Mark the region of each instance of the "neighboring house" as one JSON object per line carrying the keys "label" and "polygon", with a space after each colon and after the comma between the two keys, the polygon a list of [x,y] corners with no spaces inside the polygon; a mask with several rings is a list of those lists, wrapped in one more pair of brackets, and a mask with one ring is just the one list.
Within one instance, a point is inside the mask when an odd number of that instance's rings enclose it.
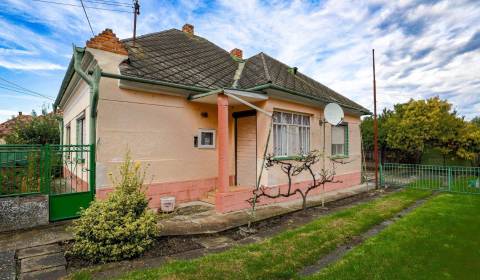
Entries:
{"label": "neighboring house", "polygon": [[6,143],[5,138],[11,131],[15,125],[17,121],[27,121],[31,120],[31,116],[29,115],[23,115],[22,112],[19,112],[18,115],[0,124],[0,144],[4,144]]}
{"label": "neighboring house", "polygon": [[[96,196],[103,199],[113,189],[107,173],[114,171],[129,149],[133,159],[147,166],[148,195],[151,199],[150,207],[159,207],[161,196],[172,195],[180,202],[204,200],[214,203],[218,211],[227,212],[249,207],[246,200],[251,197],[261,166],[271,119],[259,110],[273,113],[273,129],[267,151],[281,157],[286,157],[323,148],[323,129],[321,125],[323,107],[330,102],[337,102],[345,111],[344,123],[336,127],[326,126],[326,154],[347,158],[347,164],[337,166],[337,178],[343,182],[327,185],[327,190],[358,185],[361,180],[360,116],[369,114],[368,110],[298,71],[296,67],[290,67],[262,52],[244,60],[241,49],[226,51],[205,39],[195,35],[193,25],[185,24],[182,30],[172,29],[131,39],[119,40],[111,30],[107,29],[87,42],[85,48],[76,48],[80,65],[85,73],[91,73],[98,65],[103,73],[98,86],[98,103],[94,92],[75,70],[73,57],[54,106],[63,110],[64,126],[63,144],[85,144],[91,142],[96,143]],[[261,185],[284,188],[288,179],[278,169],[263,170]],[[307,175],[294,180],[300,188],[309,183]],[[273,201],[261,200],[267,204]],[[321,161],[316,168],[321,169]]]}

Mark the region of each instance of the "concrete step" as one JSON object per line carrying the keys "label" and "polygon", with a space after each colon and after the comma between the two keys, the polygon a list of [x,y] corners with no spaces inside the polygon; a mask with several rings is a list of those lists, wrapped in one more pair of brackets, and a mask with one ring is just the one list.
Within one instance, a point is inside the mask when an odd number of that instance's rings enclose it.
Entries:
{"label": "concrete step", "polygon": [[50,245],[45,245],[41,246],[31,247],[23,249],[19,249],[17,252],[17,259],[20,260],[26,258],[34,257],[36,256],[52,254],[61,252],[61,247],[57,244],[48,244]]}
{"label": "concrete step", "polygon": [[60,266],[56,267],[53,267],[45,270],[29,272],[21,274],[20,275],[19,279],[22,280],[33,280],[35,279],[50,280],[65,279],[63,278],[67,275],[66,271],[65,266]]}
{"label": "concrete step", "polygon": [[20,273],[23,274],[28,272],[39,271],[51,268],[63,266],[65,269],[66,261],[65,257],[62,251],[58,253],[49,254],[45,255],[42,255],[26,258],[20,260]]}

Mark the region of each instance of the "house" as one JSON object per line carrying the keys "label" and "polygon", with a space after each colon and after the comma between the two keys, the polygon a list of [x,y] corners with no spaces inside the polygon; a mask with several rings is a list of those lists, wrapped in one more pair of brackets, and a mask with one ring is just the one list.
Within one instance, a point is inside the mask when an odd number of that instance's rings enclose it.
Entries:
{"label": "house", "polygon": [[18,121],[27,121],[31,120],[31,116],[29,115],[25,115],[21,112],[19,112],[18,115],[2,123],[0,123],[0,144],[4,144],[6,143],[5,138],[11,131],[17,122]]}
{"label": "house", "polygon": [[[262,52],[245,59],[240,49],[236,48],[229,52],[194,34],[194,27],[186,23],[181,30],[173,29],[145,35],[132,39],[119,40],[111,30],[107,29],[89,40],[84,48],[76,47],[54,106],[63,111],[63,144],[96,144],[96,198],[104,198],[113,188],[107,174],[115,169],[129,149],[133,158],[147,166],[148,192],[151,207],[159,207],[161,196],[172,195],[180,202],[203,200],[213,203],[219,212],[233,211],[249,207],[246,201],[251,195],[262,166],[263,156],[272,120],[268,114],[273,114],[273,127],[267,151],[283,158],[323,147],[323,108],[327,103],[337,102],[345,112],[344,123],[335,127],[325,124],[326,154],[348,158],[348,163],[338,166],[336,173],[341,183],[327,185],[327,190],[357,185],[361,180],[360,116],[368,114],[368,110],[302,73],[295,67],[291,67]],[[274,188],[286,187],[287,179],[278,169],[263,170],[260,184]],[[305,187],[309,182],[307,176],[294,178],[297,187]],[[315,168],[322,168],[321,163]],[[265,200],[261,203],[274,202]]]}

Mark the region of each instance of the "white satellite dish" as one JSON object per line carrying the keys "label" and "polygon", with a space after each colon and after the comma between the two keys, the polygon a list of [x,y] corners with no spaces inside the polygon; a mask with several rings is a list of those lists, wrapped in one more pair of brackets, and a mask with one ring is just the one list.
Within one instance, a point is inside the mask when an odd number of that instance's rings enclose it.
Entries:
{"label": "white satellite dish", "polygon": [[330,124],[334,126],[338,125],[342,122],[344,117],[344,113],[342,109],[338,104],[334,103],[330,103],[326,105],[324,112],[324,116],[326,121]]}

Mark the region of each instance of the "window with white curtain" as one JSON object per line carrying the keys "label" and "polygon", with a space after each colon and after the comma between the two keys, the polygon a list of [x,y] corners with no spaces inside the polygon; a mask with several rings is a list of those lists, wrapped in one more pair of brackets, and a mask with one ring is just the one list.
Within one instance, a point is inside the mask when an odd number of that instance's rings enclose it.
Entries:
{"label": "window with white curtain", "polygon": [[275,156],[294,156],[307,154],[310,150],[310,117],[306,115],[284,112],[274,112],[273,117],[273,140],[274,144],[273,147]]}
{"label": "window with white curtain", "polygon": [[348,154],[348,150],[347,152],[348,146],[347,142],[348,132],[348,127],[349,126],[341,124],[343,125],[332,126],[331,129],[331,141],[332,145],[331,150],[331,154],[334,156],[347,156]]}

